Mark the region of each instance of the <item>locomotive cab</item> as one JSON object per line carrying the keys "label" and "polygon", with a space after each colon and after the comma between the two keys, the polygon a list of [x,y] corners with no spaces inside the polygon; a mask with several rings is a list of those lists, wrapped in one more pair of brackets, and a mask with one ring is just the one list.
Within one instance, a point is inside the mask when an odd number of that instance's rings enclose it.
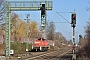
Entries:
{"label": "locomotive cab", "polygon": [[44,38],[40,38],[36,40],[34,40],[33,47],[34,50],[37,51],[39,50],[42,51],[48,50],[48,43]]}

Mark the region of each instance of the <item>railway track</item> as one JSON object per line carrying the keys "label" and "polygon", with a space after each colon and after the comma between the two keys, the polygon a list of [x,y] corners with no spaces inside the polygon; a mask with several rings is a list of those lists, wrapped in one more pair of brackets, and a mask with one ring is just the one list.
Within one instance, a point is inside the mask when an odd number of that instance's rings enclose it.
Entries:
{"label": "railway track", "polygon": [[57,52],[53,54],[45,55],[41,57],[39,57],[38,59],[36,58],[38,60],[42,59],[40,60],[62,60],[60,59],[64,60],[66,58],[64,58],[66,55],[69,56],[68,59],[70,59],[72,55],[71,56],[70,55],[66,53],[68,53],[72,50],[66,50],[68,51],[63,50],[62,52],[58,51]]}
{"label": "railway track", "polygon": [[16,57],[14,56],[13,58],[9,59],[6,60],[68,60],[66,59],[71,60],[72,57],[71,50],[70,48],[63,48],[65,49],[60,49],[51,51],[41,52],[30,52],[30,54],[25,55],[27,54],[18,55],[18,57],[21,57],[19,58],[18,59],[16,55]]}
{"label": "railway track", "polygon": [[57,50],[55,50],[53,51],[49,52],[51,51],[43,52],[41,52],[37,53],[37,51],[35,55],[35,53],[30,53],[33,55],[28,57],[23,58],[23,60],[32,60],[45,56],[52,54],[57,53]]}
{"label": "railway track", "polygon": [[[24,60],[52,60],[63,59],[64,55],[65,57],[67,53],[71,52],[71,49],[67,49],[69,48],[65,49],[59,49],[55,51],[42,53],[42,54],[35,55],[28,57],[22,59]],[[71,57],[73,55],[70,55],[70,59]]]}

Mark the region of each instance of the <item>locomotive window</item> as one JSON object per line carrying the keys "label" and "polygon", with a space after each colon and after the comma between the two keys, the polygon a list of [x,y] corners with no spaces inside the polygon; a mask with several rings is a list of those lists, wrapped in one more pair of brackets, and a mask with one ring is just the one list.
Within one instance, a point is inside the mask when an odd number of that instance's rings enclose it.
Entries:
{"label": "locomotive window", "polygon": [[43,41],[46,39],[42,38]]}
{"label": "locomotive window", "polygon": [[37,39],[40,40],[42,39],[44,41],[46,39],[42,38]]}
{"label": "locomotive window", "polygon": [[41,40],[41,38],[37,39],[40,40]]}

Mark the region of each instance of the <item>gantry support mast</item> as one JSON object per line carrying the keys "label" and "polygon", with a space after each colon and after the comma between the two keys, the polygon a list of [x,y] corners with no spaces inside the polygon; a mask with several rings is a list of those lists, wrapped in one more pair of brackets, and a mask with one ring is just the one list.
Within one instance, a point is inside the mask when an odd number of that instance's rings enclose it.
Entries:
{"label": "gantry support mast", "polygon": [[[10,11],[34,11],[41,10],[42,5],[44,2],[45,6],[45,10],[52,10],[52,1],[44,1],[46,0],[42,1],[16,1],[18,2],[6,0],[6,55],[7,57],[10,56]],[[46,26],[46,19],[47,18],[43,19],[41,17],[41,24],[42,26],[42,21]],[[46,15],[44,16],[46,17]]]}

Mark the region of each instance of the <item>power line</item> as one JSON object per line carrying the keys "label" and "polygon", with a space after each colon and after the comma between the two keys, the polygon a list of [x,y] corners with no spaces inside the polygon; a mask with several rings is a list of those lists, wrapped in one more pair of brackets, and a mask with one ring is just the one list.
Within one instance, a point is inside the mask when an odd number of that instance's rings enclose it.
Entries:
{"label": "power line", "polygon": [[[62,32],[64,32],[67,36],[72,38],[72,36],[70,36],[70,33],[69,32],[66,32],[67,30],[64,31],[64,30],[62,30],[60,27],[59,28]],[[69,33],[68,35],[67,33]],[[72,34],[71,35],[72,35]]]}
{"label": "power line", "polygon": [[[71,23],[61,15],[60,15],[58,11],[58,14],[68,22],[53,22],[56,23]],[[66,30],[68,32],[66,29],[63,30],[59,27],[65,34]],[[68,35],[66,36],[70,37],[72,36]],[[56,13],[57,13],[55,10],[53,11]],[[67,12],[68,13],[73,13],[71,12]],[[67,13],[65,12],[63,12],[63,13]],[[64,27],[63,24],[62,26]],[[64,32],[64,30],[65,30],[65,31]],[[69,34],[70,34],[71,33],[69,33]]]}
{"label": "power line", "polygon": [[[69,21],[60,14],[60,12],[57,12],[54,10],[55,13],[59,14],[59,16],[60,16],[66,20],[68,22],[54,22],[57,23],[71,23]],[[61,12],[64,13],[74,13],[72,12]],[[65,27],[63,25],[61,26]],[[64,28],[66,30],[65,33],[66,31],[69,32]],[[63,30],[61,31],[65,32]],[[69,36],[69,35],[68,34],[68,36]]]}
{"label": "power line", "polygon": [[69,23],[70,23],[68,20],[59,13],[57,11],[57,15],[58,14],[63,18]]}
{"label": "power line", "polygon": [[[70,23],[68,22],[53,22],[56,23]],[[67,31],[68,32],[65,28],[64,28],[66,31],[63,30],[59,27],[63,32],[66,32]],[[70,38],[70,35],[66,35],[69,36]],[[63,25],[62,24],[62,26],[63,26]],[[68,33],[66,33],[66,34],[67,34]]]}
{"label": "power line", "polygon": [[38,3],[37,2],[33,0],[37,5],[39,7]]}
{"label": "power line", "polygon": [[56,13],[64,19],[69,23],[71,23],[69,21],[58,12],[57,12],[53,9]]}
{"label": "power line", "polygon": [[74,13],[72,12],[57,12],[60,13]]}
{"label": "power line", "polygon": [[67,22],[53,22],[56,23],[69,23]]}
{"label": "power line", "polygon": [[[64,27],[62,24],[63,28],[64,28],[64,30],[60,28],[60,25],[59,27],[61,31],[64,32],[66,34],[68,33],[68,35],[67,35],[68,37],[73,37],[69,35],[70,33]],[[53,23],[61,23],[61,22],[53,22]],[[71,34],[71,35],[73,35]],[[67,23],[67,22],[66,23]],[[65,31],[64,30],[65,30]],[[66,31],[67,31],[67,32]]]}

